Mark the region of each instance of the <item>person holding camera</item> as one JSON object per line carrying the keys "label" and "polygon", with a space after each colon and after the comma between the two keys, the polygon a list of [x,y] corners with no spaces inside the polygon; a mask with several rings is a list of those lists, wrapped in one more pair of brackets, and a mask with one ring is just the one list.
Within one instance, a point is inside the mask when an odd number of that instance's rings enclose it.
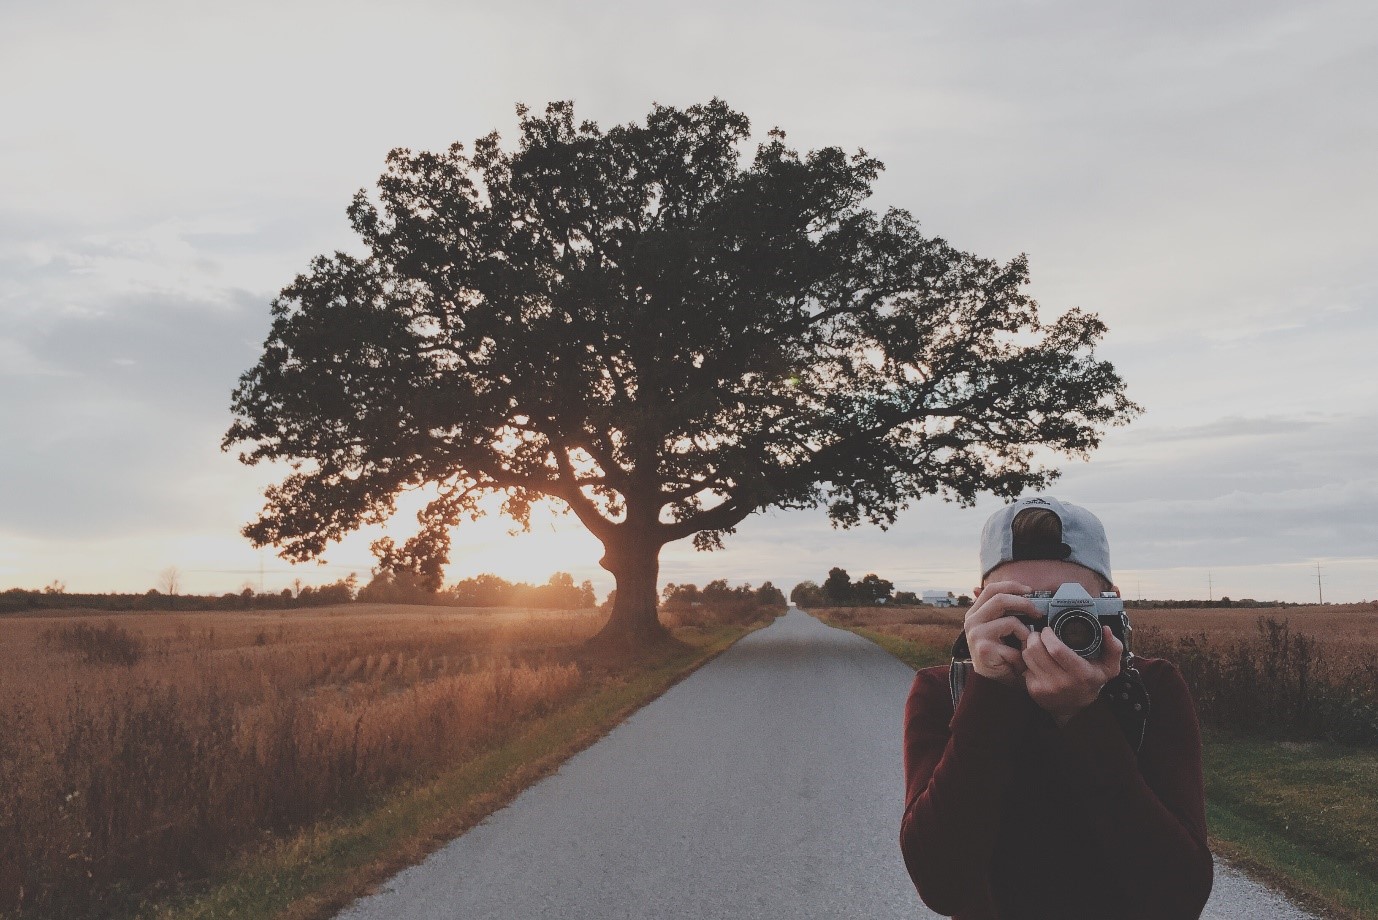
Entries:
{"label": "person holding camera", "polygon": [[1179,671],[1169,661],[1132,656],[1132,632],[1111,576],[1108,544],[1101,521],[1084,508],[1046,496],[1030,496],[998,510],[987,522],[981,535],[981,583],[949,665],[918,671],[906,704],[904,734],[905,805],[899,838],[905,864],[922,900],[935,912],[964,920],[1182,920],[1199,917],[1210,893],[1214,873],[1206,833],[1200,733],[1194,705]]}

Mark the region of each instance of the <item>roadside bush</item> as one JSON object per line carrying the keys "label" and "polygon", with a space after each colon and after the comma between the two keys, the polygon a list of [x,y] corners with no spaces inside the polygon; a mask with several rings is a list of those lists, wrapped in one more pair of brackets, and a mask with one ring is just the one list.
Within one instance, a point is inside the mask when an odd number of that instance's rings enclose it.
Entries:
{"label": "roadside bush", "polygon": [[781,591],[768,581],[756,590],[747,583],[732,589],[724,579],[710,581],[702,590],[693,584],[667,584],[663,590],[659,614],[661,622],[669,628],[684,626],[750,625],[783,614],[788,606]]}
{"label": "roadside bush", "polygon": [[1135,645],[1137,653],[1172,660],[1182,673],[1193,694],[1201,721],[1227,730],[1267,737],[1294,740],[1326,740],[1359,745],[1378,745],[1378,655],[1368,651],[1367,657],[1343,658],[1327,650],[1312,637],[1292,631],[1287,619],[1258,617],[1256,638],[1213,643],[1205,632],[1169,639],[1157,628],[1136,630]]}

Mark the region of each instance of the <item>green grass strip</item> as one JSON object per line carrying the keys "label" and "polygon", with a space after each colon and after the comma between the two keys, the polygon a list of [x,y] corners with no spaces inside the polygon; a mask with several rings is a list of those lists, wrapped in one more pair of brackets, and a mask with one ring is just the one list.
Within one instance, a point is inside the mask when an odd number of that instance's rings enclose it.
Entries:
{"label": "green grass strip", "polygon": [[1232,736],[1208,731],[1203,737],[1209,825],[1215,850],[1225,857],[1264,876],[1304,902],[1340,916],[1378,920],[1378,750],[1315,742],[1295,743]]}
{"label": "green grass strip", "polygon": [[393,791],[376,806],[360,814],[315,825],[232,864],[200,894],[148,906],[134,915],[144,920],[312,920],[330,916],[384,880],[470,828],[539,779],[554,772],[569,757],[596,741],[627,717],[752,630],[728,626],[681,638],[694,648],[627,677],[620,683],[593,691],[590,696],[521,727],[510,740],[427,783]]}
{"label": "green grass strip", "polygon": [[1327,916],[1368,919],[1378,917],[1378,882],[1352,866],[1329,857],[1319,855],[1276,833],[1267,824],[1242,816],[1214,799],[1207,799],[1207,816],[1213,851],[1236,866],[1282,890],[1303,906]]}

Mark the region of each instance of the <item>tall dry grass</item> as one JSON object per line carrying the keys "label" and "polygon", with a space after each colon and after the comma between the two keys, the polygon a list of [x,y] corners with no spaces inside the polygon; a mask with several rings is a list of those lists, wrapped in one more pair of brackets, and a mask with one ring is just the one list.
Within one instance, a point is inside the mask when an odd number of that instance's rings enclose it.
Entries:
{"label": "tall dry grass", "polygon": [[576,650],[606,619],[596,611],[492,611],[352,605],[342,608],[267,613],[54,615],[0,618],[0,912],[73,918],[101,916],[185,878],[199,876],[225,857],[263,838],[357,806],[399,783],[422,778],[498,740],[529,718],[566,703],[592,680],[617,680],[604,670],[592,677],[578,663]]}
{"label": "tall dry grass", "polygon": [[[1371,746],[1378,745],[1378,610],[1372,603],[1271,609],[1188,608],[1184,609],[1129,609],[1137,655],[1170,659],[1178,666],[1192,691],[1203,723],[1255,736],[1300,740],[1326,740]],[[836,626],[868,628],[936,651],[948,649],[960,631],[966,608],[860,607],[811,610]]]}
{"label": "tall dry grass", "polygon": [[1202,721],[1227,730],[1258,736],[1294,740],[1325,740],[1369,746],[1378,745],[1378,612],[1368,605],[1291,608],[1274,611],[1223,611],[1215,609],[1172,611],[1130,611],[1135,625],[1135,649],[1141,655],[1169,658],[1178,666],[1192,691]]}

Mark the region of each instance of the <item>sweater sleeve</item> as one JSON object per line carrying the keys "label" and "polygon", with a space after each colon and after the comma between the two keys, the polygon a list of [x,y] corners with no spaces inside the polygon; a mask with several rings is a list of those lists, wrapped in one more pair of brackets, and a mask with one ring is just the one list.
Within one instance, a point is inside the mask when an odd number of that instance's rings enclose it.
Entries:
{"label": "sweater sleeve", "polygon": [[1129,902],[1141,906],[1144,916],[1169,920],[1199,917],[1213,885],[1213,865],[1207,842],[1200,730],[1194,706],[1181,673],[1168,661],[1144,662],[1143,671],[1152,706],[1141,752],[1136,756],[1103,698],[1071,719],[1062,730],[1046,727],[1054,736],[1051,747],[1060,756],[1063,780],[1086,791],[1089,806],[1082,814],[1087,830],[1119,871],[1119,883]]}
{"label": "sweater sleeve", "polygon": [[995,845],[1002,799],[1013,775],[1011,754],[1032,728],[1031,700],[1022,691],[972,673],[953,714],[946,667],[923,669],[916,676],[906,704],[904,733],[905,807],[901,824],[900,844],[906,866],[923,902],[940,914],[991,911],[988,868]]}

